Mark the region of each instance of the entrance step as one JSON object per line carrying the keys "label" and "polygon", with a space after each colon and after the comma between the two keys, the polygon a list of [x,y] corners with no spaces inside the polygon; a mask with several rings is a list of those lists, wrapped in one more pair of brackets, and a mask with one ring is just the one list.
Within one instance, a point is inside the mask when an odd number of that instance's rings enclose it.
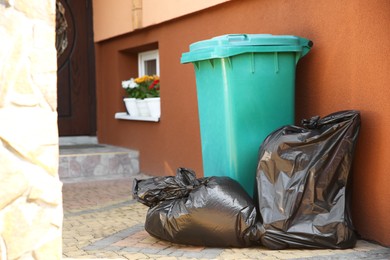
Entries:
{"label": "entrance step", "polygon": [[60,180],[65,183],[72,182],[78,182],[94,180],[103,180],[125,178],[137,175],[140,173],[139,166],[139,152],[134,150],[110,145],[100,144],[93,142],[86,143],[74,142],[60,142],[59,173]]}
{"label": "entrance step", "polygon": [[85,144],[98,144],[98,141],[96,136],[66,136],[64,137],[59,137],[59,144],[60,146],[65,145]]}

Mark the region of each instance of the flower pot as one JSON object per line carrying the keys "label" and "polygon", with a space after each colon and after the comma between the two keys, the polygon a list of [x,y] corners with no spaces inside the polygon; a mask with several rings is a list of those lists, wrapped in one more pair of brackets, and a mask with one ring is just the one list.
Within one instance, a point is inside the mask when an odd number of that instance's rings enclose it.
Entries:
{"label": "flower pot", "polygon": [[124,101],[127,112],[130,116],[139,116],[139,113],[135,98],[125,98],[123,99]]}
{"label": "flower pot", "polygon": [[145,100],[137,99],[136,102],[139,114],[139,116],[144,117],[150,117],[150,114],[149,109],[147,103],[148,102],[144,99]]}
{"label": "flower pot", "polygon": [[150,98],[144,99],[148,102],[147,103],[150,113],[150,115],[153,117],[159,118],[161,114],[160,105],[160,97],[156,97],[154,98]]}

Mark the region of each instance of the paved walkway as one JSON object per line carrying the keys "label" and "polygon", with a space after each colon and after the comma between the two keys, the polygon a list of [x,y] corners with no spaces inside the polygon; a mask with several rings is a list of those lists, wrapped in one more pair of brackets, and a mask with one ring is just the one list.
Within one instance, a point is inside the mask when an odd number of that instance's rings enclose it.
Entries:
{"label": "paved walkway", "polygon": [[163,260],[186,259],[316,259],[390,259],[390,248],[383,247],[360,239],[355,248],[347,250],[290,250],[272,251],[261,247],[240,249],[230,248],[212,248],[196,247],[174,244],[156,239],[150,236],[143,228],[147,207],[133,200],[131,195],[132,179],[123,179],[121,180],[111,180],[76,183],[65,183],[63,189],[64,216],[63,239],[63,253],[64,259],[156,259]]}

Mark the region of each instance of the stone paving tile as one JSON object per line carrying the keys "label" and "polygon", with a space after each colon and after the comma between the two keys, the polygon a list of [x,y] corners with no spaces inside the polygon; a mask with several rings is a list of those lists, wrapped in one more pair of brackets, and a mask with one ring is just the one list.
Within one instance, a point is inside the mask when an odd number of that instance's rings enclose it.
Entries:
{"label": "stone paving tile", "polygon": [[143,228],[147,207],[133,200],[131,196],[132,178],[119,180],[101,181],[81,183],[65,183],[63,196],[64,210],[63,245],[63,256],[65,260],[82,259],[156,259],[160,260],[189,259],[236,259],[240,260],[249,259],[379,259],[390,259],[390,249],[364,240],[359,240],[355,248],[346,250],[268,250],[262,247],[250,248],[209,248],[180,245],[160,240],[150,236]]}

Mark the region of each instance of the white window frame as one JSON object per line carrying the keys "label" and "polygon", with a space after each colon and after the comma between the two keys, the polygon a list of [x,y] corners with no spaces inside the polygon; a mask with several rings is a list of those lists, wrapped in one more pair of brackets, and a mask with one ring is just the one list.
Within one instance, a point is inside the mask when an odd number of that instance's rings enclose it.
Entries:
{"label": "white window frame", "polygon": [[144,62],[150,60],[156,60],[156,72],[158,76],[160,75],[159,60],[159,51],[157,50],[151,50],[153,51],[148,51],[139,53],[138,56],[138,69],[139,77],[146,75],[145,70]]}

